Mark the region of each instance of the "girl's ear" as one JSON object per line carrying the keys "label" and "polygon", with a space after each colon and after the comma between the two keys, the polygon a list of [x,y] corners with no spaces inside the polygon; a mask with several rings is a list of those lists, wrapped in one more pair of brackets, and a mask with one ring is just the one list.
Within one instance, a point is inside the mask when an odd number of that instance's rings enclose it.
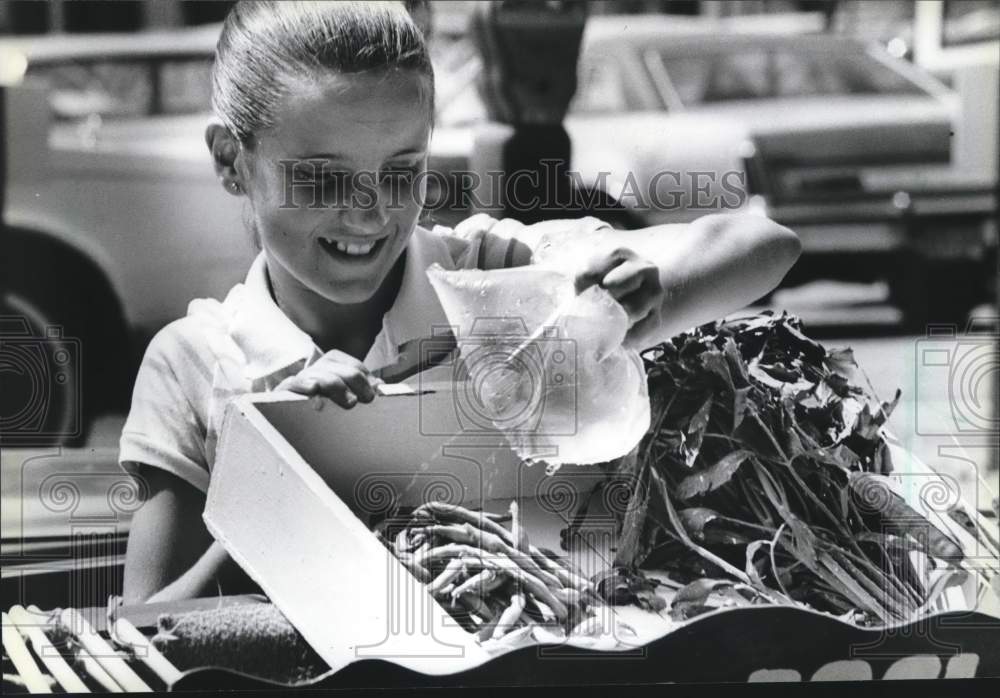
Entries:
{"label": "girl's ear", "polygon": [[241,179],[236,163],[240,150],[237,140],[224,125],[213,119],[206,128],[205,137],[206,143],[211,153],[215,170],[226,191],[233,195],[237,196],[245,191],[245,186]]}

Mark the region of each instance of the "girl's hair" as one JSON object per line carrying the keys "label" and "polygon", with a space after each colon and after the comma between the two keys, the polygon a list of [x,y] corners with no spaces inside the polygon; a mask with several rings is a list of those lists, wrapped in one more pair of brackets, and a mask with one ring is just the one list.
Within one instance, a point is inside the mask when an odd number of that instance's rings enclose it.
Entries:
{"label": "girl's hair", "polygon": [[290,2],[272,1],[237,2],[227,16],[217,45],[212,73],[212,107],[217,117],[244,145],[251,145],[254,134],[274,125],[275,112],[291,84],[324,72],[351,73],[413,70],[425,77],[423,95],[433,116],[433,72],[424,36],[410,12],[424,9],[424,2]]}

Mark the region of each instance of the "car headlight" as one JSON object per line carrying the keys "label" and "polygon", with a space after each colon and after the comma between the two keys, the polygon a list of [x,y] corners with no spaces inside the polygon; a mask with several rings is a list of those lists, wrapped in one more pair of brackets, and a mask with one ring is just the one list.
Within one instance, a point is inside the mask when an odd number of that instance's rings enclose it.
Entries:
{"label": "car headlight", "polygon": [[768,207],[766,198],[761,195],[752,195],[748,198],[747,205],[747,212],[754,215],[758,215],[764,217],[768,217]]}
{"label": "car headlight", "polygon": [[11,87],[19,85],[22,81],[25,75],[27,68],[27,57],[22,53],[14,49],[6,49],[0,48],[0,86]]}

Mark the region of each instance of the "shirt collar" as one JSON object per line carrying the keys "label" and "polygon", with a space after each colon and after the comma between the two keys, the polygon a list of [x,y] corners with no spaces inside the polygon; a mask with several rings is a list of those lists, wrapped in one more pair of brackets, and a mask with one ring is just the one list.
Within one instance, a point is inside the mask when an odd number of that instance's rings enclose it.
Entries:
{"label": "shirt collar", "polygon": [[393,346],[397,347],[408,341],[432,336],[433,329],[447,325],[447,318],[427,275],[427,270],[432,264],[437,263],[450,269],[453,265],[451,254],[445,241],[438,235],[418,225],[407,247],[407,256],[402,284],[394,304],[384,317],[383,326]]}
{"label": "shirt collar", "polygon": [[249,380],[255,381],[285,370],[300,362],[310,363],[321,353],[310,336],[289,319],[272,298],[268,281],[265,256],[261,251],[252,264],[244,283],[235,287],[226,299],[226,304],[232,307],[229,333],[244,355],[246,363],[245,375]]}

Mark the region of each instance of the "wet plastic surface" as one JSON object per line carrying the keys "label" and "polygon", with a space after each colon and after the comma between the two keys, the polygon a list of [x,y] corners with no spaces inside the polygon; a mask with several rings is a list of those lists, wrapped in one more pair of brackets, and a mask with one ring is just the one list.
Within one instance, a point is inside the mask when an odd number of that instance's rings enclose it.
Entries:
{"label": "wet plastic surface", "polygon": [[549,465],[601,463],[626,455],[642,438],[649,426],[649,403],[644,370],[638,353],[622,346],[628,327],[627,313],[604,289],[594,286],[577,295],[572,278],[551,268],[529,267],[486,271],[476,270],[447,271],[435,266],[427,271],[455,334],[472,397],[465,408],[504,433],[518,456],[527,461],[543,461]]}

